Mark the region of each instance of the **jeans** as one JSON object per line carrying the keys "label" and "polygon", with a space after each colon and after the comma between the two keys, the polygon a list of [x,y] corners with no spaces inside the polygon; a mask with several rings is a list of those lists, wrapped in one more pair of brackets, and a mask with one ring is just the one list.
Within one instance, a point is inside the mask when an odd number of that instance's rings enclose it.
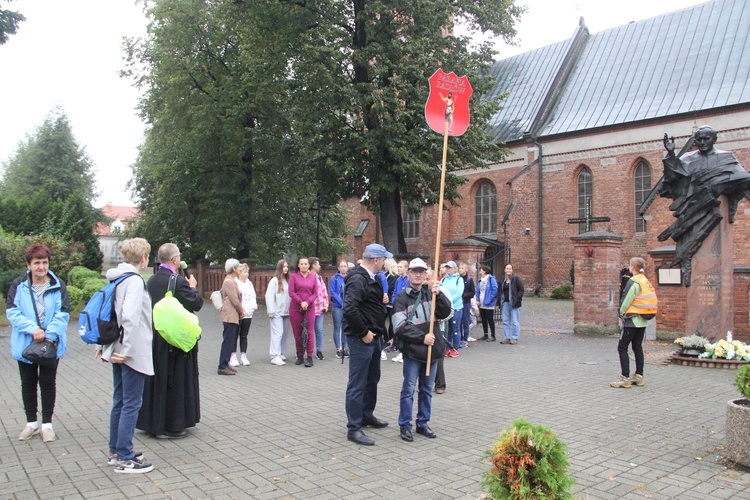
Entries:
{"label": "jeans", "polygon": [[511,302],[504,301],[502,304],[502,319],[504,330],[505,339],[518,339],[520,334],[520,308],[514,308],[511,306]]}
{"label": "jeans", "polygon": [[37,385],[41,391],[42,413],[42,423],[51,423],[56,399],[56,378],[58,362],[53,367],[45,367],[32,363],[26,363],[18,360],[20,378],[21,378],[22,399],[26,416],[27,422],[37,422],[38,401],[37,398]]}
{"label": "jeans", "polygon": [[322,352],[323,342],[323,333],[324,315],[322,314],[315,317],[314,325],[315,337],[315,348],[317,352]]}
{"label": "jeans", "polygon": [[[252,322],[252,318],[244,318],[240,320],[238,335],[238,339],[241,353],[246,353],[248,344],[247,340],[250,326]],[[233,346],[233,352],[237,352],[236,349],[236,342]]]}
{"label": "jeans", "polygon": [[423,427],[428,424],[431,415],[432,392],[438,361],[436,360],[432,361],[430,368],[430,376],[425,375],[426,363],[414,360],[405,355],[403,358],[403,374],[404,378],[400,398],[400,411],[398,421],[400,427],[406,427],[411,428],[411,421],[413,409],[414,392],[418,380],[419,383],[418,406],[416,421],[417,427]]}
{"label": "jeans", "polygon": [[480,308],[480,317],[481,317],[484,335],[487,336],[488,332],[488,325],[491,332],[491,337],[495,338],[496,334],[495,330],[494,313],[494,308]]}
{"label": "jeans", "polygon": [[337,351],[348,347],[348,343],[346,335],[343,334],[343,327],[344,323],[343,314],[343,308],[334,307],[331,309],[334,328],[333,333],[333,339]]}
{"label": "jeans", "polygon": [[618,350],[621,368],[621,374],[626,377],[630,376],[629,360],[628,353],[628,347],[631,343],[635,357],[636,367],[636,374],[642,376],[644,367],[644,357],[642,348],[642,344],[645,333],[645,327],[641,328],[626,327],[621,330],[618,346]]}
{"label": "jeans", "polygon": [[143,391],[146,375],[136,371],[124,364],[112,363],[114,392],[113,393],[113,404],[110,416],[110,428],[109,451],[116,454],[118,459],[123,461],[132,459],[135,454],[132,441],[138,416],[142,403]]}
{"label": "jeans", "polygon": [[462,313],[462,309],[454,309],[454,316],[450,319],[449,326],[449,333],[448,338],[451,342],[454,349],[458,350],[460,348],[461,334]]}
{"label": "jeans", "polygon": [[235,347],[237,334],[239,326],[238,324],[223,322],[224,327],[223,332],[223,339],[220,350],[219,370],[226,369],[230,360],[232,351]]}
{"label": "jeans", "polygon": [[375,338],[371,343],[367,344],[357,337],[348,338],[350,351],[349,366],[349,377],[346,392],[346,398],[345,405],[347,417],[347,428],[350,433],[361,430],[363,420],[369,420],[373,418],[373,414],[377,401],[377,385],[380,379],[381,371],[381,355],[382,345],[380,337]]}
{"label": "jeans", "polygon": [[470,334],[471,319],[470,315],[471,307],[471,303],[467,303],[463,305],[461,323],[461,341],[467,341]]}
{"label": "jeans", "polygon": [[272,359],[281,355],[285,355],[286,347],[291,329],[291,324],[289,316],[277,316],[269,318],[270,326],[270,343],[269,354]]}

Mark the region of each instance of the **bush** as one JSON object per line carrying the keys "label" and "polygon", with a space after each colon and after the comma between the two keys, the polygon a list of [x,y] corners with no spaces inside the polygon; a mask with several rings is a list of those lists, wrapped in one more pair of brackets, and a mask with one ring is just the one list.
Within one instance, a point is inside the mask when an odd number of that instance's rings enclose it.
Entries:
{"label": "bush", "polygon": [[750,400],[750,365],[745,365],[737,370],[735,385],[739,391],[745,399]]}
{"label": "bush", "polygon": [[549,428],[541,425],[535,426],[521,417],[513,422],[510,430],[503,430],[498,440],[494,444],[493,448],[485,452],[485,458],[489,459],[493,467],[484,474],[482,484],[488,489],[490,499],[530,499],[549,498],[570,499],[574,497],[568,491],[575,481],[566,473],[569,467],[566,446]]}
{"label": "bush", "polygon": [[16,269],[25,265],[25,250],[34,243],[41,243],[47,246],[52,252],[50,260],[50,270],[58,276],[64,279],[73,267],[81,264],[83,256],[82,245],[70,242],[58,237],[45,234],[26,236],[19,236],[4,232],[0,228],[0,270]]}
{"label": "bush", "polygon": [[27,269],[24,268],[13,269],[7,270],[0,272],[0,293],[5,297],[7,297],[9,289],[13,281],[17,278],[24,275]]}
{"label": "bush", "polygon": [[94,271],[82,266],[74,266],[67,275],[67,279],[66,283],[80,288],[83,288],[85,281],[92,279],[100,279],[101,277],[100,272]]}
{"label": "bush", "polygon": [[106,285],[108,281],[101,279],[92,280],[85,281],[85,284],[82,289],[82,295],[80,300],[85,304],[90,300],[94,293],[95,293],[105,285]]}
{"label": "bush", "polygon": [[82,303],[83,291],[79,288],[75,286],[69,285],[67,287],[71,311],[75,309],[78,305]]}
{"label": "bush", "polygon": [[572,299],[573,297],[572,291],[574,287],[571,285],[561,285],[554,288],[551,293],[550,298],[558,300],[565,299]]}

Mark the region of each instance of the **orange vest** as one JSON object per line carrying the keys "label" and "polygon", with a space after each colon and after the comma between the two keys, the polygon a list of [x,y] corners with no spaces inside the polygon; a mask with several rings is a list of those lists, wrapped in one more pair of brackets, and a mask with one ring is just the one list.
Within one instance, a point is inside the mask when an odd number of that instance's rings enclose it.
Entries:
{"label": "orange vest", "polygon": [[657,299],[654,288],[643,274],[637,274],[630,278],[639,284],[640,288],[639,294],[635,296],[631,304],[626,310],[626,314],[653,315],[657,314]]}

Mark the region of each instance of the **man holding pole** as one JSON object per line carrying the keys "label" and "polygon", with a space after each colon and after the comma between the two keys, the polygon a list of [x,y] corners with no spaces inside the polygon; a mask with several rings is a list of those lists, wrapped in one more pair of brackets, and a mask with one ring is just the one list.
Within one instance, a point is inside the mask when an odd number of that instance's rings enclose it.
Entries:
{"label": "man holding pole", "polygon": [[345,291],[343,309],[345,324],[344,332],[347,336],[350,353],[348,383],[346,393],[347,439],[361,445],[374,445],[374,440],[365,434],[361,428],[368,425],[375,428],[382,428],[388,425],[387,421],[375,417],[373,413],[377,400],[377,387],[380,377],[380,367],[382,344],[382,339],[386,332],[385,321],[387,316],[384,301],[384,289],[375,274],[383,268],[385,259],[394,256],[381,245],[373,244],[366,246],[362,261],[345,278]]}
{"label": "man holding pole", "polygon": [[[403,371],[404,379],[400,396],[400,406],[399,421],[401,439],[409,442],[413,441],[411,421],[412,417],[415,386],[419,380],[418,408],[416,422],[416,432],[430,438],[435,438],[436,434],[428,426],[431,414],[432,391],[439,358],[445,354],[445,342],[436,323],[430,329],[430,318],[437,320],[448,318],[452,309],[451,300],[437,281],[430,287],[424,284],[427,266],[422,259],[416,258],[410,262],[408,272],[409,286],[400,292],[394,303],[393,314],[394,335],[398,346],[403,355]],[[433,294],[436,298],[434,316],[432,314]],[[431,348],[432,358],[427,354]]]}

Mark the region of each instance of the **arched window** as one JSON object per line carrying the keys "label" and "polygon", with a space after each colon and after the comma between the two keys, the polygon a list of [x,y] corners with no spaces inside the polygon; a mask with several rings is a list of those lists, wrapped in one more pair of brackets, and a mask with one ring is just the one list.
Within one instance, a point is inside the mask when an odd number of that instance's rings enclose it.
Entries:
{"label": "arched window", "polygon": [[420,211],[413,212],[404,204],[402,204],[402,226],[404,238],[419,238]]}
{"label": "arched window", "polygon": [[[582,218],[586,217],[587,205],[591,208],[588,208],[593,211],[592,196],[592,174],[588,167],[583,166],[578,176],[577,183],[578,218]],[[586,232],[586,223],[579,223],[579,233],[583,233]]]}
{"label": "arched window", "polygon": [[643,203],[650,192],[652,187],[651,182],[651,169],[647,162],[641,160],[637,165],[634,172],[634,185],[635,207],[635,232],[646,232],[646,222],[643,217],[638,214],[638,209]]}
{"label": "arched window", "polygon": [[475,195],[475,221],[474,234],[491,234],[496,236],[497,230],[497,199],[495,186],[490,181],[482,181],[477,188]]}

